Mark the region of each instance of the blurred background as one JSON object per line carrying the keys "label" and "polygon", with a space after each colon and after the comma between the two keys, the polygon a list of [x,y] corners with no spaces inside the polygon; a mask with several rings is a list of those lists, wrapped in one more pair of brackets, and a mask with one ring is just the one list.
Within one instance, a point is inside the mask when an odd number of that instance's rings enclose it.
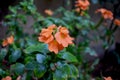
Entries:
{"label": "blurred background", "polygon": [[[90,16],[90,20],[94,22],[95,23],[96,23],[100,20],[101,16],[100,15],[102,14],[95,14],[95,11],[100,8],[105,8],[113,12],[114,14],[113,16],[116,18],[120,19],[120,0],[90,0],[90,6],[88,12]],[[98,56],[94,56],[94,57],[90,55],[87,55],[85,56],[88,61],[91,62],[97,59],[100,59],[100,62],[99,63],[93,72],[93,76],[100,76],[100,74],[96,74],[97,72],[99,73],[101,67],[102,69],[101,65],[103,65],[109,62],[111,62],[110,64],[112,64],[112,63],[112,59],[114,64],[117,60],[115,59],[117,58],[111,57],[115,55],[110,55],[104,51],[103,46],[102,47],[103,42],[100,40],[96,42],[95,41],[91,41],[90,43],[90,47],[96,51],[97,55]],[[53,11],[57,9],[59,7],[63,7],[68,10],[76,9],[75,8],[75,1],[77,0],[34,0],[34,2],[37,7],[37,11],[43,15],[45,17],[47,17],[46,13],[45,15],[45,10],[48,9],[52,10]],[[0,5],[0,38],[2,41],[5,37],[6,39],[7,26],[2,24],[4,21],[4,17],[8,14],[10,13],[9,8],[9,6],[13,6],[17,5],[20,1],[21,0],[1,0]],[[114,44],[110,47],[110,51],[107,52],[112,53],[115,49],[117,45],[117,50],[119,50],[120,50],[120,48],[119,48],[118,47],[118,46],[120,47],[120,45],[120,44],[115,45],[116,43],[120,43],[120,29],[119,27],[115,33],[114,32],[115,37]],[[27,19],[27,23],[28,24],[24,25],[24,32],[28,33],[29,34],[33,34],[34,32],[32,28],[31,27],[34,22],[34,21],[31,16],[28,16]],[[91,31],[90,37],[92,36],[96,36],[100,34],[102,34],[102,29],[101,27],[101,32],[96,34],[95,33]],[[102,23],[102,25],[106,25],[106,24],[110,26],[111,22],[112,21],[105,21],[106,22]],[[79,42],[82,40],[78,37],[79,38],[75,41]],[[113,77],[116,70],[112,70],[114,71],[112,73]],[[54,15],[55,17],[59,17],[59,15]],[[120,68],[117,64],[117,69]],[[118,72],[119,74],[119,69]],[[120,79],[115,79],[118,80]],[[20,13],[22,13],[21,11]],[[106,72],[105,73],[106,75]]]}

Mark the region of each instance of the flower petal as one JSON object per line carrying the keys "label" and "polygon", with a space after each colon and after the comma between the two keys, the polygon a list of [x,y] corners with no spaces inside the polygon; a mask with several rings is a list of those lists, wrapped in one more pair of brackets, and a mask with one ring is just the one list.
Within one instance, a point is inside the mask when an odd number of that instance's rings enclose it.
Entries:
{"label": "flower petal", "polygon": [[48,49],[52,52],[52,51],[55,52],[56,55],[58,52],[58,44],[56,40],[51,41],[48,45]]}
{"label": "flower petal", "polygon": [[3,39],[2,46],[4,47],[8,45],[8,41],[5,39],[4,41]]}
{"label": "flower petal", "polygon": [[8,43],[11,44],[14,42],[14,38],[15,37],[11,36],[7,38]]}
{"label": "flower petal", "polygon": [[49,37],[42,36],[38,37],[39,41],[47,43],[51,42],[54,38],[51,34]]}
{"label": "flower petal", "polygon": [[68,44],[66,40],[66,35],[62,34],[64,33],[57,32],[55,35],[55,38],[59,44],[61,44],[65,47],[69,46],[68,45]]}

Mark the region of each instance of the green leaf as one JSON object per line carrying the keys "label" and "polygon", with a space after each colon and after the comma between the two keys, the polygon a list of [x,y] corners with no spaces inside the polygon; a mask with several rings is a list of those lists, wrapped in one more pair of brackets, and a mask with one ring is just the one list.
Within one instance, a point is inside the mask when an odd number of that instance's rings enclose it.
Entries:
{"label": "green leaf", "polygon": [[35,69],[35,65],[39,64],[34,61],[31,62],[28,62],[25,66],[26,70],[34,70]]}
{"label": "green leaf", "polygon": [[24,50],[25,53],[30,54],[34,52],[36,52],[47,53],[48,52],[48,48],[47,44],[40,43],[40,44],[33,45],[28,47]]}
{"label": "green leaf", "polygon": [[4,73],[5,75],[5,70],[4,72],[0,67],[0,75],[1,77]]}
{"label": "green leaf", "polygon": [[21,57],[21,53],[20,49],[16,49],[18,50],[13,51],[11,55],[9,57],[9,61],[11,62],[15,62]]}
{"label": "green leaf", "polygon": [[62,52],[59,52],[61,53],[57,54],[58,57],[66,60],[69,62],[78,62],[77,58],[72,54],[68,52],[64,52],[66,51]]}
{"label": "green leaf", "polygon": [[11,65],[10,69],[11,71],[12,72],[18,75],[22,75],[24,72],[25,66],[24,65],[20,63],[16,63],[16,64]]}
{"label": "green leaf", "polygon": [[58,62],[57,65],[57,69],[62,71],[63,74],[62,75],[63,78],[67,78],[68,77],[70,73],[70,69],[68,64],[64,63],[62,63]]}
{"label": "green leaf", "polygon": [[9,15],[5,16],[6,19],[8,19],[12,18],[12,15]]}
{"label": "green leaf", "polygon": [[78,70],[75,66],[70,64],[70,65],[63,62],[57,62],[57,67],[54,73],[53,74],[53,80],[68,80],[68,78],[74,78],[74,79],[78,77]]}
{"label": "green leaf", "polygon": [[44,63],[46,59],[46,56],[41,54],[36,54],[36,59],[38,63]]}
{"label": "green leaf", "polygon": [[69,66],[70,70],[70,77],[73,78],[77,78],[79,75],[79,71],[78,70],[74,65],[70,64]]}
{"label": "green leaf", "polygon": [[17,12],[16,7],[9,7],[9,9],[12,13],[16,14]]}
{"label": "green leaf", "polygon": [[54,24],[53,23],[51,20],[45,19],[43,22],[44,25],[47,26]]}
{"label": "green leaf", "polygon": [[57,69],[61,70],[62,72],[68,75],[70,73],[70,69],[68,64],[64,62],[57,62]]}
{"label": "green leaf", "polygon": [[0,61],[2,61],[5,57],[7,54],[7,50],[5,49],[1,49],[0,54]]}
{"label": "green leaf", "polygon": [[53,80],[67,80],[67,78],[63,76],[63,72],[60,70],[56,70],[54,74],[53,72]]}
{"label": "green leaf", "polygon": [[46,68],[45,65],[39,64],[34,70],[34,74],[37,78],[41,78],[45,73],[46,72]]}

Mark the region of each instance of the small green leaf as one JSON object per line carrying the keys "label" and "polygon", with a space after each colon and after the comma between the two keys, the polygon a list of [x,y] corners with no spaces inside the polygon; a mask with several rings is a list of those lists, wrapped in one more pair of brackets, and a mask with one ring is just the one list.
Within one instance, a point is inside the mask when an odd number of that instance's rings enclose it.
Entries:
{"label": "small green leaf", "polygon": [[69,62],[78,62],[77,58],[72,54],[68,52],[63,51],[65,52],[60,52],[57,56],[60,58],[67,60]]}
{"label": "small green leaf", "polygon": [[5,49],[1,49],[0,54],[0,61],[2,61],[5,57],[7,54],[7,50]]}
{"label": "small green leaf", "polygon": [[12,18],[12,15],[9,15],[5,16],[6,19],[8,19]]}
{"label": "small green leaf", "polygon": [[34,52],[36,52],[47,53],[48,52],[48,48],[47,44],[39,43],[41,44],[34,45],[27,47],[24,51],[25,53],[30,54]]}
{"label": "small green leaf", "polygon": [[45,73],[46,72],[46,68],[45,65],[39,64],[34,70],[34,74],[37,78],[41,78]]}
{"label": "small green leaf", "polygon": [[38,63],[44,63],[46,59],[46,56],[41,54],[36,54],[36,59]]}
{"label": "small green leaf", "polygon": [[62,71],[66,74],[69,74],[70,73],[70,69],[68,64],[63,62],[57,62],[57,69],[61,70]]}
{"label": "small green leaf", "polygon": [[69,66],[70,70],[70,77],[73,78],[77,78],[79,75],[79,71],[78,70],[74,65],[70,64]]}
{"label": "small green leaf", "polygon": [[62,75],[62,76],[64,79],[68,77],[70,73],[70,69],[68,64],[64,63],[58,63],[57,69],[61,70],[63,74]]}
{"label": "small green leaf", "polygon": [[9,7],[9,9],[12,13],[16,14],[17,12],[16,7]]}
{"label": "small green leaf", "polygon": [[16,62],[21,56],[21,52],[18,48],[17,50],[13,51],[11,55],[9,57],[9,61],[12,62]]}
{"label": "small green leaf", "polygon": [[20,75],[24,73],[25,66],[24,65],[20,63],[16,63],[16,64],[11,65],[10,69],[11,71],[12,72],[18,75]]}
{"label": "small green leaf", "polygon": [[[53,80],[68,80],[68,78],[77,78],[78,76],[78,70],[74,65],[70,65],[63,62],[57,62],[57,67],[54,73],[53,74]],[[75,70],[74,71],[74,69],[75,69]],[[60,76],[60,74],[61,74],[61,75]]]}

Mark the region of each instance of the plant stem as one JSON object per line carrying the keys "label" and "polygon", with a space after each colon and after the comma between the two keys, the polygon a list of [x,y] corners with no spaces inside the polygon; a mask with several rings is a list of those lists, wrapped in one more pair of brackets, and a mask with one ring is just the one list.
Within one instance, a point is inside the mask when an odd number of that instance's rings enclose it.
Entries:
{"label": "plant stem", "polygon": [[102,17],[97,24],[96,24],[94,29],[97,29],[101,24],[104,20],[104,18]]}
{"label": "plant stem", "polygon": [[112,30],[114,20],[116,19],[114,18],[111,23],[109,29]]}
{"label": "plant stem", "polygon": [[113,33],[117,30],[118,26],[115,26],[112,31],[113,31]]}

